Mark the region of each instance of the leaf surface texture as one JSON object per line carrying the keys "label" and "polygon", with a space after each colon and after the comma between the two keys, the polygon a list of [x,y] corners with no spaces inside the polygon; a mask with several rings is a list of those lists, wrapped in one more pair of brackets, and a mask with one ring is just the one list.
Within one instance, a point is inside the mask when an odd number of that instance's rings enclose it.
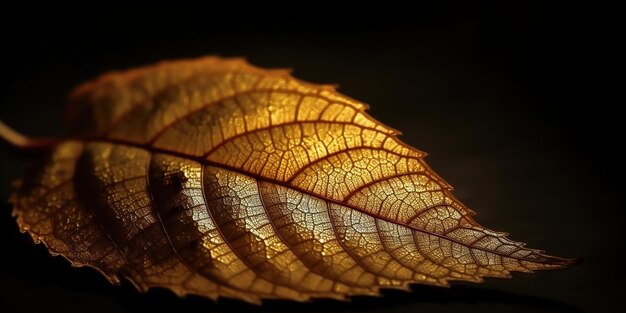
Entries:
{"label": "leaf surface texture", "polygon": [[74,265],[95,267],[114,283],[125,277],[142,291],[154,287],[168,288],[180,295],[195,294],[211,298],[230,297],[256,303],[263,299],[273,298],[303,301],[319,297],[343,299],[351,295],[377,295],[380,288],[406,288],[412,283],[446,286],[450,280],[481,281],[483,277],[508,277],[510,272],[557,268],[571,264],[570,260],[548,256],[476,224],[470,211],[451,194],[452,188],[425,164],[424,153],[401,142],[396,131],[365,114],[366,105],[338,93],[333,87],[309,84],[292,78],[287,71],[258,69],[239,59],[208,58],[174,61],[128,71],[110,73],[78,87],[71,96],[68,112],[73,138],[58,145],[21,183],[12,199],[20,228]]}

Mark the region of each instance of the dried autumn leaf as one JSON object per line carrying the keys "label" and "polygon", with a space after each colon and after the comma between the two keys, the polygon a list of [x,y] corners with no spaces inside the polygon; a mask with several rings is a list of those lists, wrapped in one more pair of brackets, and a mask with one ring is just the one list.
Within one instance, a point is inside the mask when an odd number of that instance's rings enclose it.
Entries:
{"label": "dried autumn leaf", "polygon": [[304,301],[314,297],[344,298],[351,295],[377,295],[381,287],[406,289],[411,282],[444,286],[451,280],[480,281],[482,277],[508,277],[510,272],[557,268],[569,265],[571,260],[552,257],[505,238],[505,234],[483,228],[472,219],[472,212],[451,195],[452,188],[424,163],[424,153],[406,145],[395,136],[399,133],[365,114],[366,105],[337,93],[332,87],[314,85],[294,79],[284,70],[263,70],[247,64],[241,59],[208,58],[170,62],[124,72],[110,73],[77,88],[72,94],[68,111],[73,138],[58,144],[36,170],[25,178],[11,199],[20,229],[46,245],[53,254],[61,254],[74,265],[95,267],[114,283],[125,277],[143,292],[152,287],[168,288],[180,295],[196,294],[215,299],[221,295],[256,303],[265,297]]}

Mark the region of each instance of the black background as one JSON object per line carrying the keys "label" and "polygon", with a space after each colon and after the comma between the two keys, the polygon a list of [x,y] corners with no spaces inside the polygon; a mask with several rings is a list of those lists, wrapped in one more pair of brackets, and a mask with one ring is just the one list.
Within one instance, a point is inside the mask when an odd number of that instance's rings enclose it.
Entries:
{"label": "black background", "polygon": [[[602,77],[595,71],[607,64],[601,29],[595,28],[590,8],[510,6],[423,6],[390,10],[376,8],[369,14],[338,10],[331,6],[302,3],[288,12],[241,14],[241,7],[225,9],[188,7],[122,14],[124,7],[98,7],[79,13],[54,13],[8,10],[2,12],[0,119],[31,137],[63,134],[63,108],[67,92],[75,85],[105,71],[152,63],[158,60],[212,54],[247,57],[251,63],[264,67],[291,67],[296,77],[307,81],[338,84],[341,92],[371,105],[370,113],[382,122],[404,132],[402,140],[431,154],[426,161],[456,188],[455,195],[478,212],[477,221],[490,228],[512,233],[511,237],[559,256],[585,259],[583,263],[566,270],[514,275],[512,280],[489,279],[482,285],[458,283],[451,289],[415,286],[412,293],[386,292],[386,298],[356,298],[351,304],[325,300],[306,305],[285,301],[271,301],[259,308],[228,299],[215,304],[195,296],[181,300],[161,289],[140,296],[129,284],[112,287],[92,269],[72,268],[60,257],[50,257],[42,246],[34,246],[26,235],[19,234],[7,203],[0,211],[0,307],[30,312],[51,311],[129,312],[154,309],[209,312],[242,309],[253,311],[400,312],[487,312],[492,311],[551,312],[624,310],[619,286],[624,276],[617,250],[622,249],[624,215],[619,152],[619,116],[609,108],[617,103],[605,100],[594,88]],[[0,196],[5,200],[10,194],[9,182],[18,177],[28,161],[4,152],[0,154]],[[305,14],[316,5],[313,14]]]}

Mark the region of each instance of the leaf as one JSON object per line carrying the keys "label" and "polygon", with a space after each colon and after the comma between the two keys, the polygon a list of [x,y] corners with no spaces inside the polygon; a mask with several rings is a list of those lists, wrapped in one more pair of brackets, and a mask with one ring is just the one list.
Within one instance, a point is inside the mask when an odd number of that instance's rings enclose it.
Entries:
{"label": "leaf", "polygon": [[485,229],[472,219],[473,212],[451,195],[452,188],[424,163],[425,154],[399,141],[397,132],[365,114],[366,105],[337,93],[333,87],[314,85],[294,79],[284,70],[263,70],[247,64],[242,59],[207,58],[177,61],[123,72],[110,73],[79,87],[72,93],[68,113],[73,137],[55,146],[49,156],[25,178],[12,198],[19,228],[46,245],[52,253],[64,256],[74,265],[98,268],[113,284],[125,277],[143,292],[152,287],[168,288],[180,295],[196,294],[215,299],[222,296],[258,303],[261,299],[272,298],[304,301],[316,296],[341,299],[351,295],[377,295],[380,288],[408,289],[410,283],[446,286],[450,280],[481,281],[483,277],[509,277],[509,272],[561,268],[573,261],[552,257],[505,238],[505,234]]}

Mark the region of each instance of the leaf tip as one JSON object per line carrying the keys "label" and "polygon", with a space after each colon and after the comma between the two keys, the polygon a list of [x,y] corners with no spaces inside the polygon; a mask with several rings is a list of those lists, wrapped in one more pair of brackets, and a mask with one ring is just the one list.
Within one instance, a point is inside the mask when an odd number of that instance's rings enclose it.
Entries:
{"label": "leaf tip", "polygon": [[554,259],[553,263],[558,266],[555,268],[565,268],[573,266],[581,265],[585,259],[581,258],[576,258],[568,259],[564,258],[552,257]]}
{"label": "leaf tip", "polygon": [[567,258],[562,258],[554,256],[544,255],[542,254],[543,259],[536,262],[531,262],[525,261],[527,268],[532,271],[533,270],[561,269],[567,268],[572,266],[582,264],[582,258],[569,259]]}

